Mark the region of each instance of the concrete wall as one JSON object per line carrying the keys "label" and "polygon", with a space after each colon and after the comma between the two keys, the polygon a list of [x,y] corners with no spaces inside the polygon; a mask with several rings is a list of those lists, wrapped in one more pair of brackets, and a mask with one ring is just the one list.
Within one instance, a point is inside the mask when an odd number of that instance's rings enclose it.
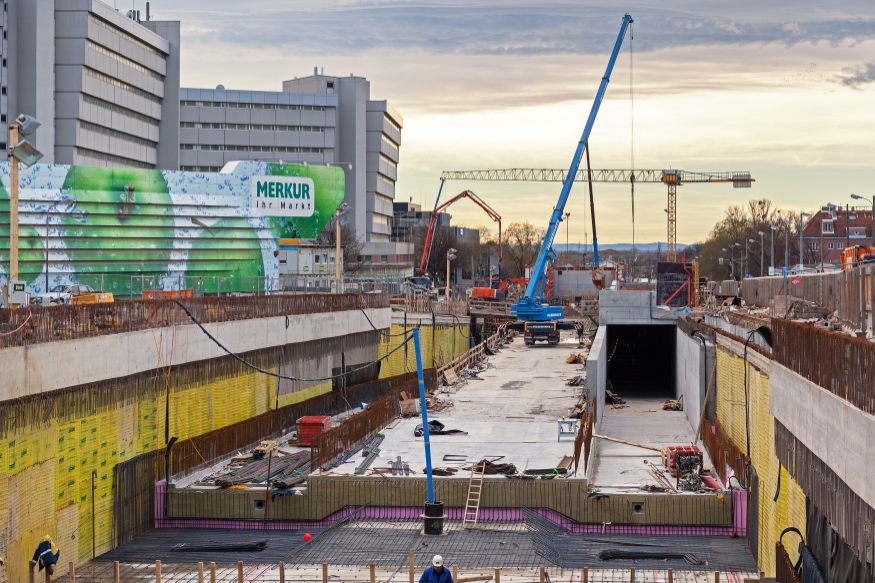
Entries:
{"label": "concrete wall", "polygon": [[603,324],[597,332],[587,358],[586,366],[587,370],[587,391],[590,407],[595,409],[596,414],[595,425],[597,431],[600,426],[605,404],[604,394],[606,385],[607,371],[607,347],[606,342],[607,328]]}
{"label": "concrete wall", "polygon": [[674,325],[679,313],[656,308],[656,291],[625,291],[603,290],[599,293],[600,325],[648,325],[653,324]]}
{"label": "concrete wall", "polygon": [[769,404],[771,413],[813,453],[825,463],[863,500],[870,506],[875,507],[875,483],[872,479],[872,473],[875,466],[875,418],[855,407],[845,400],[822,388],[783,366],[773,362],[771,366],[771,392]]}
{"label": "concrete wall", "polygon": [[716,375],[711,374],[716,357],[714,344],[706,341],[704,345],[699,336],[693,338],[686,334],[682,329],[678,328],[676,338],[676,389],[675,398],[683,397],[683,405],[685,414],[693,429],[697,428],[702,410],[702,406],[707,390],[707,383],[711,380],[712,390],[709,397],[710,409],[707,413],[713,413],[716,401],[716,392],[713,387],[716,382]]}
{"label": "concrete wall", "polygon": [[[4,373],[0,378],[0,401],[42,393],[102,380],[128,376],[171,363],[180,364],[225,356],[224,352],[194,324],[172,328],[163,328],[12,348],[0,351],[0,368]],[[285,317],[278,317],[206,324],[205,328],[231,351],[237,353],[367,331],[374,329],[362,311],[339,312],[299,315],[290,315],[288,328]],[[391,326],[391,310],[386,308],[364,310],[375,328],[385,329]]]}

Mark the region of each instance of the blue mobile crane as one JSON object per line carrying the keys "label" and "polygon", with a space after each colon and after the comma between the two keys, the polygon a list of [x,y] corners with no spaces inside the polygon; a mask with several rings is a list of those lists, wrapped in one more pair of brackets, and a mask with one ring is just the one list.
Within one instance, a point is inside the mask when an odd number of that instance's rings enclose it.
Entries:
{"label": "blue mobile crane", "polygon": [[[553,212],[536,260],[532,269],[528,285],[524,294],[511,308],[511,312],[522,323],[521,327],[526,330],[526,344],[532,344],[536,340],[546,340],[551,344],[558,343],[559,338],[557,321],[564,317],[562,306],[551,306],[543,298],[546,276],[547,261],[556,258],[552,245],[560,223],[563,219],[563,214],[584,150],[588,148],[588,140],[605,93],[616,61],[628,28],[633,21],[629,14],[625,14],[617,39],[606,70],[601,82],[580,140],[575,151],[558,200]],[[597,247],[594,246],[594,260],[597,261]],[[543,333],[528,334],[539,330],[544,327]]]}

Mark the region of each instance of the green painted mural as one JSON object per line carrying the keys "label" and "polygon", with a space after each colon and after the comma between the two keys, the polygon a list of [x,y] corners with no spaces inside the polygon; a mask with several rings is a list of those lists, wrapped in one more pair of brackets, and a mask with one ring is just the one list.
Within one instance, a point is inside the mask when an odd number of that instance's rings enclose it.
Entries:
{"label": "green painted mural", "polygon": [[[82,283],[119,294],[134,293],[146,286],[193,287],[208,293],[217,291],[220,279],[248,280],[250,286],[262,286],[265,279],[276,278],[279,269],[274,254],[280,238],[316,239],[343,200],[346,181],[342,168],[242,161],[229,166],[229,172],[209,173],[98,167],[39,165],[19,171],[20,277],[25,280],[31,293],[40,293],[59,284]],[[0,164],[0,284],[9,278],[9,164]],[[48,272],[45,244],[48,237]]]}

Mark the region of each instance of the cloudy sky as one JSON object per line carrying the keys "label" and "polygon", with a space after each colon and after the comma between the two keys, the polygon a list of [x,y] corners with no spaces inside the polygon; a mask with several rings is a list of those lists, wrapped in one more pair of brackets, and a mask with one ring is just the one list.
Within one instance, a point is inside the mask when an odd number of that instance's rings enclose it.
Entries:
{"label": "cloudy sky", "polygon": [[[281,90],[281,80],[311,74],[314,66],[323,66],[327,74],[366,76],[371,82],[372,99],[388,99],[405,118],[396,198],[433,205],[442,170],[524,167],[567,168],[625,12],[634,16],[633,40],[628,35],[590,141],[593,168],[630,168],[644,168],[677,168],[696,171],[750,170],[756,180],[752,190],[734,190],[728,185],[685,186],[679,190],[678,240],[685,243],[703,239],[728,205],[764,196],[783,208],[813,209],[826,202],[845,204],[851,192],[870,196],[875,193],[875,6],[871,0],[770,2],[756,1],[643,1],[623,3],[570,1],[460,0],[152,0],[154,17],[183,21],[182,78],[183,86]],[[444,194],[471,189],[491,204],[508,223],[525,219],[545,226],[559,192],[560,184],[480,183],[449,182]],[[632,235],[629,185],[595,185],[600,242],[630,242]],[[638,185],[636,192],[636,241],[665,240],[666,189],[660,185]],[[586,189],[576,184],[569,202],[571,243],[591,237]],[[454,222],[472,226],[489,223],[469,202],[453,207]]]}

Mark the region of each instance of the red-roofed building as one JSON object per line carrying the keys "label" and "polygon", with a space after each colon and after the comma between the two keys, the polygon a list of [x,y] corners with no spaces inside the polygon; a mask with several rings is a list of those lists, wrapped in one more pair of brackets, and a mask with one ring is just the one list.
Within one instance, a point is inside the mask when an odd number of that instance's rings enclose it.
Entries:
{"label": "red-roofed building", "polygon": [[872,210],[842,207],[833,205],[828,205],[823,207],[809,219],[803,231],[806,250],[805,255],[805,263],[840,263],[841,252],[848,246],[865,245],[872,245]]}

